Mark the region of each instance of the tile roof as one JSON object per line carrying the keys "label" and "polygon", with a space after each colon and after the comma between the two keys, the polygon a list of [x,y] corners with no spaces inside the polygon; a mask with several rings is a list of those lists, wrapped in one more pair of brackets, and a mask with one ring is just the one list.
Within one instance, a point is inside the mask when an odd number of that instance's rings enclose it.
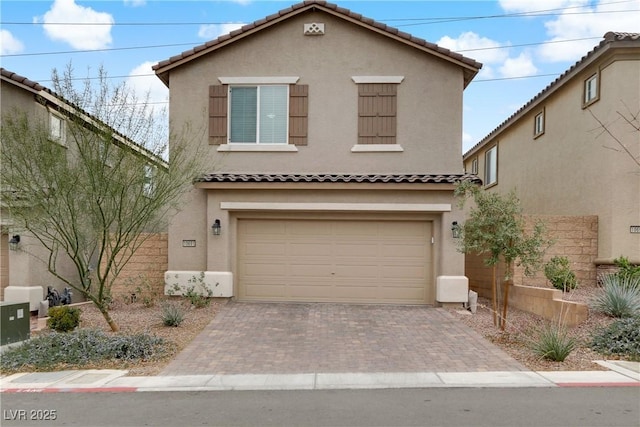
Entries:
{"label": "tile roof", "polygon": [[319,9],[343,18],[358,22],[366,26],[389,36],[395,37],[409,44],[425,48],[433,53],[454,61],[474,71],[465,77],[465,87],[483,65],[479,62],[420,38],[415,37],[410,34],[363,16],[350,10],[322,0],[308,0],[293,5],[278,12],[244,26],[239,29],[181,53],[166,60],[160,62],[152,67],[160,79],[168,85],[168,79],[166,75],[168,71],[165,67],[171,68],[174,64],[195,58],[218,48],[250,32],[269,26],[275,22],[308,10]]}
{"label": "tile roof", "polygon": [[6,68],[0,68],[0,73],[2,76],[19,83],[37,91],[43,90],[47,89],[45,87],[36,82],[32,81],[25,77],[18,74],[5,69]]}
{"label": "tile roof", "polygon": [[481,183],[481,180],[476,175],[466,174],[272,174],[250,173],[210,173],[196,180],[196,182],[210,183],[214,183],[218,182],[223,183],[240,182],[249,183],[268,182],[277,183],[291,183],[295,182],[306,183],[423,183],[446,184],[454,184],[464,181],[470,181],[476,183]]}
{"label": "tile roof", "polygon": [[[504,121],[497,127],[465,153],[462,158],[465,158],[479,148],[492,139],[500,132],[506,128],[512,123],[519,118],[522,113],[528,110],[539,101],[545,97],[570,79],[577,70],[581,68],[586,64],[593,60],[594,57],[614,43],[627,42],[636,42],[640,41],[640,33],[635,33],[613,32],[610,31],[605,34],[602,41],[567,70],[559,76],[529,101]],[[640,45],[635,46],[640,47]]]}

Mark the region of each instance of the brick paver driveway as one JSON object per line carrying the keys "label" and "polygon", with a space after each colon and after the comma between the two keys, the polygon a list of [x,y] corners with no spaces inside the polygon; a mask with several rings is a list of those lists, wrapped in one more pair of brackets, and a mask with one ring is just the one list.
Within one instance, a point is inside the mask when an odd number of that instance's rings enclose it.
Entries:
{"label": "brick paver driveway", "polygon": [[328,304],[283,304],[230,302],[223,306],[212,322],[162,371],[161,375],[235,374],[267,374],[365,372],[445,372],[512,371],[527,370],[524,366],[457,320],[446,310],[432,307]]}

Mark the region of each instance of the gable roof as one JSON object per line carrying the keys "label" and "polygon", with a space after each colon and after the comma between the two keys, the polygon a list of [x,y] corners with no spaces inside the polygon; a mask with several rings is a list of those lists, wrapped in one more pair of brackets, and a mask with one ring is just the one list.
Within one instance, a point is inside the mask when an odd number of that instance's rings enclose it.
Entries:
{"label": "gable roof", "polygon": [[308,11],[320,11],[324,12],[388,37],[460,66],[464,71],[464,88],[468,85],[482,67],[481,63],[422,39],[416,37],[384,24],[328,2],[320,0],[308,0],[289,7],[222,36],[160,62],[152,67],[158,77],[169,87],[169,74],[172,69],[230,44],[278,23]]}
{"label": "gable roof", "polygon": [[77,117],[83,121],[87,125],[98,128],[107,128],[113,131],[114,138],[117,144],[143,156],[147,157],[151,161],[157,165],[164,168],[168,167],[168,163],[145,147],[133,141],[118,131],[112,128],[95,116],[89,113],[48,88],[38,83],[16,73],[0,67],[0,79],[34,94],[38,102],[51,106],[67,115]]}
{"label": "gable roof", "polygon": [[605,33],[601,42],[567,70],[558,77],[524,105],[481,140],[463,155],[463,159],[466,159],[527,113],[534,108],[584,69],[611,49],[620,47],[621,48],[632,46],[636,48],[640,48],[640,33],[610,32]]}

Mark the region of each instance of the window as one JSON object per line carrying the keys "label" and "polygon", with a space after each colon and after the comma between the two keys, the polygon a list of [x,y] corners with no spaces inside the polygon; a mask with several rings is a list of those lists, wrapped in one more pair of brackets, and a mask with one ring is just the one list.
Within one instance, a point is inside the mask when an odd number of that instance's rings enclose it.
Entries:
{"label": "window", "polygon": [[544,133],[545,129],[545,112],[544,110],[535,115],[534,122],[534,138],[536,138]]}
{"label": "window", "polygon": [[64,130],[64,123],[63,119],[59,116],[55,114],[50,112],[49,115],[49,136],[52,140],[61,144],[61,145],[65,145]]}
{"label": "window", "polygon": [[235,86],[229,88],[230,102],[230,134],[229,143],[276,144],[287,144],[288,94],[288,86]]}
{"label": "window", "polygon": [[598,74],[594,74],[585,81],[584,86],[584,92],[583,103],[585,107],[592,103],[599,99],[598,82]]}
{"label": "window", "polygon": [[[262,147],[269,151],[295,151],[295,146],[307,145],[308,85],[294,84],[298,77],[266,78],[244,78],[220,77],[222,84],[209,86],[209,144],[220,145],[219,151],[257,151]],[[266,81],[265,84],[255,83],[261,80]],[[285,150],[288,146],[292,150]]]}
{"label": "window", "polygon": [[497,145],[495,145],[491,148],[485,152],[485,186],[489,186],[497,183]]}
{"label": "window", "polygon": [[146,197],[152,197],[155,189],[154,177],[156,172],[154,166],[149,165],[145,165],[144,168],[143,192]]}
{"label": "window", "polygon": [[473,159],[471,165],[471,174],[476,175],[478,174],[478,161],[477,157]]}

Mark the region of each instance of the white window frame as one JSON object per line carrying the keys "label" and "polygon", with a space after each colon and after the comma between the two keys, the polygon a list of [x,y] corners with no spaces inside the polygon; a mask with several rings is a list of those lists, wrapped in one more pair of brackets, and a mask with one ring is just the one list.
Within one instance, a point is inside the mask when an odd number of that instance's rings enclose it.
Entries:
{"label": "white window frame", "polygon": [[536,138],[544,134],[545,130],[545,109],[542,109],[541,111],[534,116],[534,138]]}
{"label": "white window frame", "polygon": [[487,187],[497,184],[498,180],[498,146],[499,145],[495,144],[484,153],[485,157],[484,186]]}
{"label": "white window frame", "polygon": [[[228,132],[228,144],[238,146],[279,146],[288,145],[289,137],[289,85],[283,83],[289,80],[284,80],[273,83],[266,84],[252,83],[246,83],[242,80],[235,80],[239,83],[229,85],[228,104],[228,122],[227,126]],[[260,142],[260,93],[262,87],[280,87],[285,89],[285,103],[286,107],[284,129],[285,131],[283,142]],[[233,117],[232,110],[232,90],[235,88],[241,88],[244,87],[256,88],[257,103],[256,110],[256,142],[236,142],[232,141],[232,121]]]}
{"label": "white window frame", "polygon": [[144,165],[144,169],[143,192],[144,196],[149,198],[153,197],[155,189],[155,181],[154,181],[157,169],[157,167],[150,165]]}
{"label": "white window frame", "polygon": [[599,73],[595,73],[584,81],[583,96],[583,106],[585,107],[595,102],[599,99]]}
{"label": "white window frame", "polygon": [[[63,146],[67,146],[66,140],[65,129],[65,121],[62,116],[51,111],[48,111],[48,133],[49,139]],[[54,131],[57,129],[57,132]],[[56,124],[54,127],[54,123]]]}
{"label": "white window frame", "polygon": [[471,174],[476,175],[478,175],[478,158],[476,157],[472,160],[471,165]]}

